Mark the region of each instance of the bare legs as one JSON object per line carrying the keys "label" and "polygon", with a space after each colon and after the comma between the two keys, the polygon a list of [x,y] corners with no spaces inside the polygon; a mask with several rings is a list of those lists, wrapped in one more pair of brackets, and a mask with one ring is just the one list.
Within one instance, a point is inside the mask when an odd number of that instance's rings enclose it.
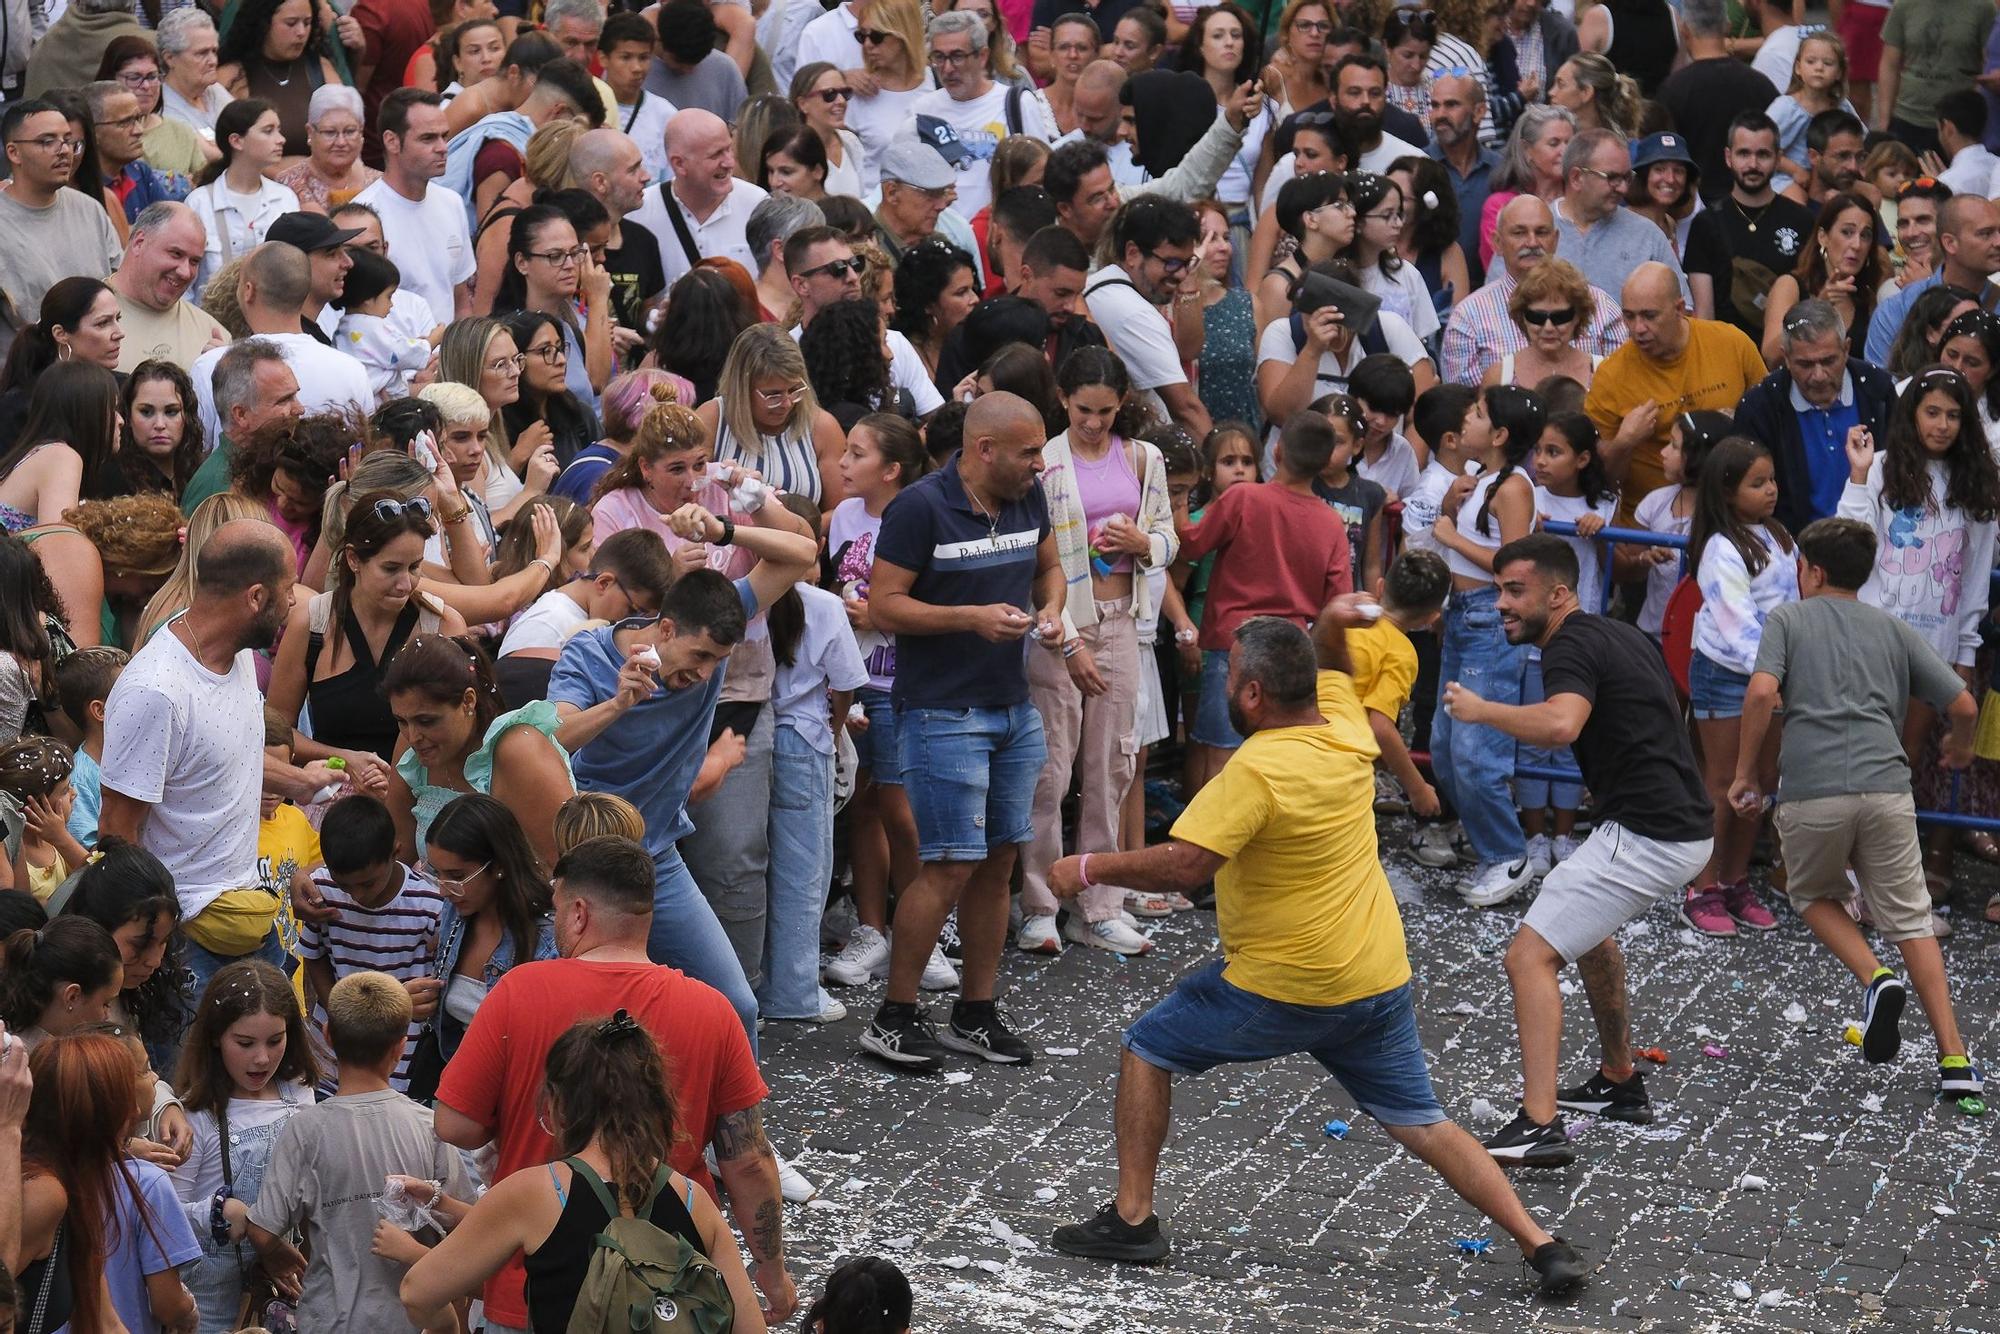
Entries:
{"label": "bare legs", "polygon": [[[1934,937],[1919,937],[1897,943],[1906,967],[1934,1032],[1940,1056],[1961,1056],[1967,1053],[1956,1023],[1940,948]],[[1841,905],[1831,899],[1818,899],[1807,905],[1801,915],[1817,937],[1865,986],[1882,966],[1860,930]]]}
{"label": "bare legs", "polygon": [[1116,1205],[1121,1218],[1133,1225],[1141,1224],[1154,1213],[1154,1192],[1159,1160],[1170,1122],[1171,1074],[1143,1060],[1128,1049],[1121,1049],[1121,1064],[1116,1095],[1115,1114],[1119,1176]]}
{"label": "bare legs", "polygon": [[850,851],[853,874],[853,894],[858,922],[887,934],[890,889],[909,886],[918,873],[916,826],[901,785],[866,783],[856,792]]}
{"label": "bare legs", "polygon": [[[1543,1125],[1557,1116],[1557,1080],[1562,1027],[1562,999],[1558,978],[1563,962],[1561,957],[1532,927],[1522,926],[1509,947],[1505,964],[1513,995],[1522,1060],[1524,1113]],[[1632,1070],[1626,977],[1621,951],[1609,938],[1577,960],[1599,1037],[1602,1067],[1608,1077],[1623,1080]]]}
{"label": "bare legs", "polygon": [[[1701,756],[1704,784],[1714,808],[1714,848],[1709,861],[1693,882],[1698,889],[1714,884],[1731,884],[1747,876],[1750,858],[1763,818],[1762,814],[1746,818],[1736,813],[1727,796],[1738,764],[1740,718],[1698,719],[1695,724]],[[1760,788],[1767,792],[1775,790],[1780,726],[1774,717],[1757,764]]]}
{"label": "bare legs", "polygon": [[947,915],[957,907],[962,947],[963,1000],[988,1002],[994,996],[998,964],[1005,938],[1009,879],[1019,848],[1010,844],[992,850],[983,862],[927,862],[898,899],[891,945],[891,964],[886,999],[891,1004],[915,1004],[921,975]]}

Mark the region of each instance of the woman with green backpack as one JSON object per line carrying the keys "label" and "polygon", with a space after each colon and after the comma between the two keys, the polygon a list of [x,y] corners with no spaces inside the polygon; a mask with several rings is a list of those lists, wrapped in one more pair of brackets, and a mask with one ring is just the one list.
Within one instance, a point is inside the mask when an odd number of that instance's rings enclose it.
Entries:
{"label": "woman with green backpack", "polygon": [[[449,1232],[437,1247],[415,1260],[400,1289],[408,1318],[421,1329],[444,1323],[453,1300],[476,1294],[516,1251],[525,1252],[528,1309],[535,1334],[589,1334],[649,1330],[656,1334],[763,1334],[766,1326],[733,1234],[710,1196],[667,1165],[678,1122],[657,1045],[622,1009],[610,1019],[579,1022],[556,1041],[546,1060],[542,1119],[564,1154],[558,1162],[520,1171],[500,1181],[472,1208],[441,1200]],[[403,1184],[418,1201],[431,1198],[430,1183],[405,1180]]]}

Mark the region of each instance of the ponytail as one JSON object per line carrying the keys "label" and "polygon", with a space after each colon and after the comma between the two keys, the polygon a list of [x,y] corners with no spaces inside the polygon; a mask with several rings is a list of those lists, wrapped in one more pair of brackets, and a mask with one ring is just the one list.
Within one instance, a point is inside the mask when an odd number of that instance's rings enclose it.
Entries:
{"label": "ponytail", "polygon": [[1488,416],[1495,428],[1507,430],[1502,463],[1483,499],[1475,520],[1475,527],[1482,536],[1490,535],[1489,518],[1494,500],[1509,475],[1529,458],[1547,422],[1546,406],[1540,396],[1529,390],[1516,386],[1494,385],[1485,389],[1484,399]]}
{"label": "ponytail", "polygon": [[900,1334],[909,1328],[913,1311],[913,1296],[909,1282],[897,1266],[882,1257],[866,1256],[847,1261],[834,1271],[820,1297],[808,1309],[802,1321],[803,1328],[825,1334]]}

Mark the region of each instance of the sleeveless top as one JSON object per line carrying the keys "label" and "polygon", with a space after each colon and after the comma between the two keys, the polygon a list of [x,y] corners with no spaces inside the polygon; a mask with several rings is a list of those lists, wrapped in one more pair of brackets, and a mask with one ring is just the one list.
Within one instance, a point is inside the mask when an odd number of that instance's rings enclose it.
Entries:
{"label": "sleeveless top", "polygon": [[798,434],[778,437],[760,436],[755,451],[746,450],[741,440],[733,434],[724,416],[719,412],[714,457],[717,462],[734,462],[756,469],[769,484],[781,491],[803,495],[817,504],[822,501],[824,484],[816,448],[809,428]]}
{"label": "sleeveless top", "polygon": [[1645,97],[1652,98],[1671,70],[1680,48],[1674,12],[1666,0],[1605,0],[1612,23],[1611,37],[1606,56],[1619,71],[1633,75]]}
{"label": "sleeveless top", "polygon": [[[1516,354],[1511,352],[1503,355],[1499,364],[1500,385],[1517,385],[1515,377]],[[1590,357],[1593,373],[1602,365],[1604,358],[1593,353]]]}
{"label": "sleeveless top", "polygon": [[379,660],[375,658],[354,615],[344,616],[341,629],[355,660],[348,670],[327,679],[313,679],[328,629],[332,597],[331,592],[314,595],[309,602],[309,635],[306,655],[307,693],[314,739],[334,748],[365,751],[392,761],[398,728],[380,687],[389,662],[414,633],[435,634],[440,628],[440,615],[424,604],[420,595],[411,598],[392,626]]}
{"label": "sleeveless top", "polygon": [[[1086,534],[1093,534],[1112,516],[1122,514],[1136,523],[1141,502],[1141,487],[1128,456],[1129,447],[1123,439],[1114,436],[1104,458],[1094,461],[1086,461],[1072,449],[1071,458],[1077,502],[1083,513]],[[1094,542],[1091,546],[1093,574],[1127,573],[1131,572],[1133,559],[1129,554],[1119,553],[1111,557],[1107,566],[1096,552]]]}
{"label": "sleeveless top", "polygon": [[[570,770],[569,755],[555,739],[560,720],[554,705],[544,699],[496,717],[488,727],[479,748],[466,758],[462,766],[466,787],[463,791],[431,783],[426,769],[412,748],[396,758],[395,767],[414,796],[414,818],[418,844],[426,841],[428,829],[438,812],[449,802],[468,791],[491,795],[493,760],[497,745],[506,732],[517,726],[530,726],[546,735],[563,762],[567,774]],[[574,792],[573,773],[570,780]]]}
{"label": "sleeveless top", "polygon": [[[1498,515],[1488,511],[1487,532],[1480,532],[1477,522],[1481,506],[1502,473],[1497,469],[1480,477],[1454,517],[1459,534],[1481,549],[1497,551],[1501,545],[1501,524]],[[1493,572],[1478,565],[1456,550],[1448,547],[1443,553],[1452,574],[1469,578],[1491,581]],[[1507,476],[1524,476],[1532,483],[1532,477],[1524,468],[1517,466]]]}
{"label": "sleeveless top", "polygon": [[[584,1281],[598,1232],[610,1222],[610,1216],[593,1188],[572,1176],[571,1189],[564,1193],[552,1163],[545,1165],[563,1207],[553,1231],[534,1253],[523,1255],[530,1328],[536,1334],[565,1334]],[[691,1216],[693,1184],[690,1180],[686,1200],[666,1188],[655,1197],[648,1219],[662,1230],[680,1237],[697,1253],[706,1256],[706,1244]]]}
{"label": "sleeveless top", "polygon": [[326,82],[317,52],[309,50],[285,67],[287,75],[281,83],[275,67],[259,55],[243,61],[248,97],[269,101],[279,114],[285,137],[284,150],[287,156],[303,156],[309,152],[305,136],[309,103],[313,93]]}

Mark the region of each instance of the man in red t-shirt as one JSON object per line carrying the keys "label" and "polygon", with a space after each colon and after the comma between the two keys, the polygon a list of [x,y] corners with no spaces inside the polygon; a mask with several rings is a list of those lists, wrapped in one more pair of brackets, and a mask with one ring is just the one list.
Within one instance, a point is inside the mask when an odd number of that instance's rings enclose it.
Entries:
{"label": "man in red t-shirt", "polygon": [[[752,1252],[755,1278],[775,1323],[790,1318],[798,1298],[784,1263],[781,1202],[776,1163],[763,1131],[760,1106],[767,1092],[740,1019],[719,991],[676,970],[651,963],[646,952],[654,895],[654,863],[641,844],[609,836],[580,843],[557,864],[554,874],[555,936],[561,959],[516,965],[490,991],[441,1077],[436,1103],[436,1131],[442,1140],[469,1149],[497,1141],[498,1178],[554,1160],[557,1147],[541,1123],[539,1100],[547,1054],[559,1036],[578,1021],[626,1010],[654,1036],[666,1058],[680,1129],[670,1159],[674,1169],[717,1194],[703,1158],[703,1144],[712,1144],[732,1209]],[[484,1289],[489,1334],[528,1327],[524,1272],[518,1254]]]}
{"label": "man in red t-shirt", "polygon": [[383,98],[402,84],[404,72],[416,51],[428,42],[436,30],[428,0],[360,0],[350,12],[360,28],[364,43],[355,71],[355,83],[363,99],[367,134],[363,141],[371,165],[381,167],[381,148],[375,131],[377,111]]}

